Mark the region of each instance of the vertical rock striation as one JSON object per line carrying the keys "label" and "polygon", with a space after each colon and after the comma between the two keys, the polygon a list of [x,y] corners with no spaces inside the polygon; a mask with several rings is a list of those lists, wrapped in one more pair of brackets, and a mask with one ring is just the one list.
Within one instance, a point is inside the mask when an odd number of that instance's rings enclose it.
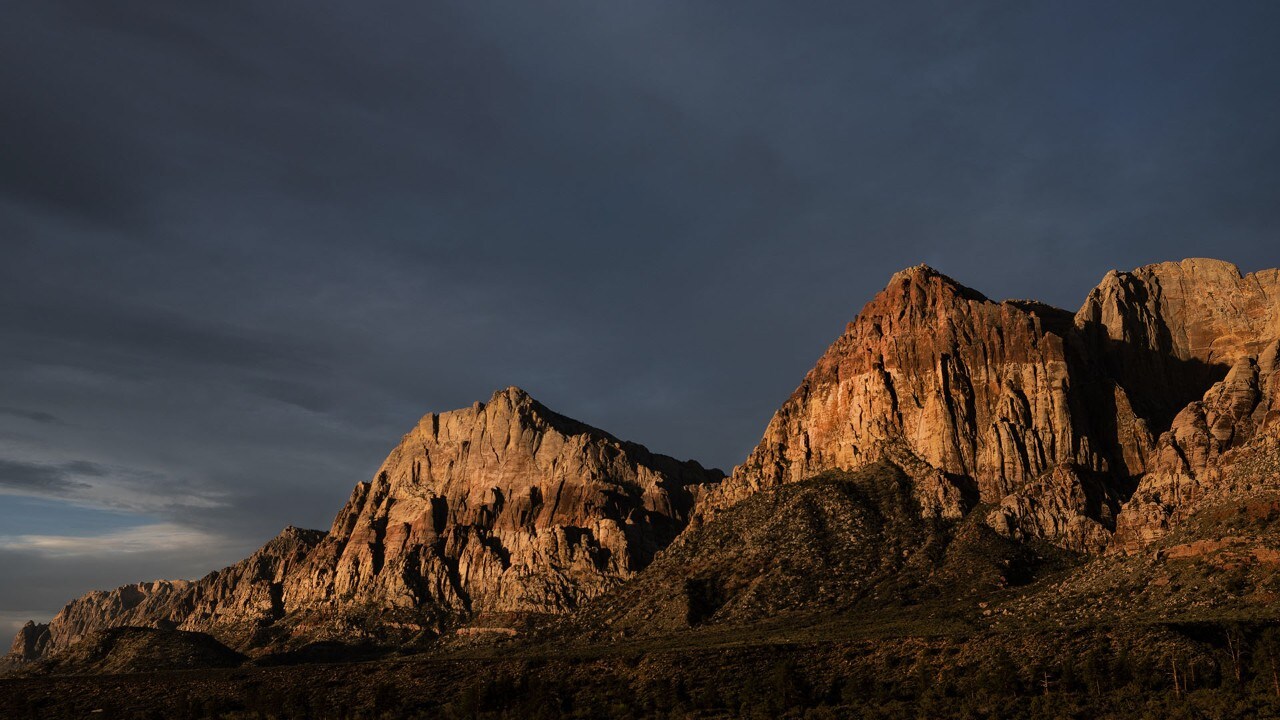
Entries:
{"label": "vertical rock striation", "polygon": [[290,605],[345,607],[372,603],[401,608],[433,609],[446,618],[499,613],[562,613],[601,593],[640,570],[683,529],[698,497],[722,476],[693,462],[679,462],[552,412],[517,388],[510,388],[471,408],[424,417],[391,453],[371,482],[360,484],[305,567],[286,581],[285,598]]}
{"label": "vertical rock striation", "polygon": [[[1065,313],[1038,304],[1021,302],[996,303],[923,265],[896,274],[838,338],[772,419],[759,445],[707,501],[702,513],[712,514],[759,490],[801,480],[829,470],[852,470],[885,458],[921,477],[912,465],[937,473],[955,486],[975,488],[979,500],[995,504],[1042,478],[1056,478],[1054,486],[1079,484],[1075,472],[1053,475],[1058,468],[1080,468],[1088,473],[1107,470],[1106,454],[1094,446],[1073,388],[1072,359],[1063,332]],[[1005,525],[1061,538],[1063,544],[1095,545],[1098,533],[1076,526],[1100,521],[1086,516],[1085,490],[1067,488],[1052,507],[1079,517],[1070,521],[1027,523],[1017,520]],[[954,516],[963,510],[956,499],[946,511]],[[1009,511],[1029,510],[1030,504],[1015,505]]]}

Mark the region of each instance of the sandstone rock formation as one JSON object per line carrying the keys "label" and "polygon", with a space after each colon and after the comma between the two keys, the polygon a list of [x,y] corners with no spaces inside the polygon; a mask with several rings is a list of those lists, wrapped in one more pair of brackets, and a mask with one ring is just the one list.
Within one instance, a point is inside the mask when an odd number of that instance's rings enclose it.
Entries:
{"label": "sandstone rock formation", "polygon": [[1069,371],[1062,337],[1046,330],[1043,318],[1012,303],[995,303],[923,265],[895,274],[886,289],[871,301],[835,342],[771,421],[762,441],[712,500],[712,507],[727,504],[752,491],[808,477],[828,469],[852,469],[879,459],[886,443],[898,443],[933,468],[973,479],[983,500],[994,501],[1058,465],[1076,463],[1092,468],[1101,462],[1073,421]]}
{"label": "sandstone rock formation", "polygon": [[137,626],[214,633],[233,644],[244,645],[250,642],[255,634],[283,615],[280,590],[282,580],[316,545],[323,536],[322,532],[289,527],[245,560],[195,581],[158,581],[129,584],[107,591],[93,591],[69,603],[48,624],[45,645],[26,659],[60,652],[92,633],[118,626]]}
{"label": "sandstone rock formation", "polygon": [[[1233,265],[1212,260],[1189,260],[1107,275],[1074,316],[1033,301],[994,302],[923,265],[898,273],[844,331],[773,418],[755,450],[698,510],[708,518],[755,492],[834,470],[851,470],[885,458],[917,476],[932,471],[958,489],[975,488],[979,501],[990,504],[987,523],[1013,538],[1046,540],[1075,551],[1096,552],[1105,549],[1118,522],[1124,538],[1151,538],[1153,529],[1177,514],[1153,488],[1170,484],[1191,493],[1183,479],[1196,476],[1194,464],[1214,464],[1222,449],[1251,435],[1254,422],[1239,426],[1242,416],[1253,414],[1261,392],[1256,367],[1280,332],[1280,271],[1270,270],[1243,276]],[[1214,398],[1182,410],[1240,362]],[[1146,476],[1139,501],[1120,508],[1139,478]],[[1194,445],[1204,458],[1183,460],[1181,452]],[[1186,436],[1194,432],[1213,437],[1213,445]],[[1173,435],[1159,436],[1174,423]]]}
{"label": "sandstone rock formation", "polygon": [[[1001,528],[1048,537],[1077,549],[1095,548],[1099,538],[1087,522],[1085,492],[1073,467],[1092,474],[1108,470],[1106,449],[1095,447],[1081,402],[1073,387],[1072,361],[1062,325],[1064,313],[1033,303],[992,301],[923,265],[895,274],[887,288],[863,308],[770,422],[762,442],[700,510],[710,515],[757,491],[836,469],[854,469],[884,458],[904,468],[925,467],[959,488],[971,484],[982,502],[997,503],[1044,477],[1054,480],[1044,485],[1060,491],[1052,512],[1071,516],[1022,520],[1039,512],[1031,503],[1009,499]],[[963,511],[954,501],[945,511],[953,518]],[[1103,491],[1101,502],[1115,504],[1115,499]],[[1093,523],[1102,516],[1096,507]]]}
{"label": "sandstone rock formation", "polygon": [[634,575],[684,528],[697,498],[722,478],[722,473],[660,455],[554,413],[517,388],[509,388],[470,408],[425,416],[392,452],[370,483],[359,483],[328,533],[290,527],[244,561],[196,581],[156,581],[90,593],[68,604],[43,631],[27,630],[14,643],[27,659],[64,651],[89,634],[121,625],[205,632],[240,650],[326,639],[357,640],[391,630],[403,637],[435,632],[485,614],[563,613]]}
{"label": "sandstone rock formation", "polygon": [[1270,269],[1244,275],[1233,265],[1219,260],[1193,259],[1147,266],[1127,273],[1110,272],[1089,296],[1076,316],[1076,323],[1093,356],[1133,402],[1134,408],[1159,438],[1144,451],[1142,442],[1130,440],[1123,450],[1140,461],[1132,463],[1131,474],[1141,478],[1134,494],[1117,519],[1116,550],[1134,550],[1162,535],[1195,504],[1233,462],[1228,450],[1246,445],[1259,431],[1276,390],[1269,379],[1273,371],[1276,339],[1280,339],[1280,270]]}
{"label": "sandstone rock formation", "polygon": [[288,604],[351,608],[369,605],[436,610],[447,617],[500,613],[559,613],[572,609],[639,571],[682,530],[698,497],[721,478],[721,473],[663,456],[552,412],[515,387],[496,393],[488,404],[423,418],[387,459],[371,483],[360,484],[303,570],[287,579],[283,593]]}

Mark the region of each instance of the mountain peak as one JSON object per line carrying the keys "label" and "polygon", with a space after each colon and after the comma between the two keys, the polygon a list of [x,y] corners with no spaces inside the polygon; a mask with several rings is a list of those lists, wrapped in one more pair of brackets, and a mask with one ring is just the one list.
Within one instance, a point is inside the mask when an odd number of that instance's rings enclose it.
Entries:
{"label": "mountain peak", "polygon": [[958,297],[979,302],[990,302],[986,296],[926,264],[919,264],[899,271],[892,276],[885,289],[877,298],[885,297],[902,298],[922,297],[934,301],[942,297]]}
{"label": "mountain peak", "polygon": [[523,404],[534,400],[528,392],[517,386],[512,385],[502,389],[496,390],[491,397],[490,402],[504,400],[514,405]]}

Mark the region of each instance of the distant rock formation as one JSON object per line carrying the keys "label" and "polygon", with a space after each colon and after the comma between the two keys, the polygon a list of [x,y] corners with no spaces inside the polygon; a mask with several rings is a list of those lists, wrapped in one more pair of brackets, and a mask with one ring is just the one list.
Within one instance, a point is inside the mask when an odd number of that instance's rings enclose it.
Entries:
{"label": "distant rock formation", "polygon": [[40,658],[48,651],[50,637],[49,625],[28,621],[18,632],[11,646],[9,657],[17,661],[26,662]]}
{"label": "distant rock formation", "polygon": [[251,644],[258,633],[285,614],[280,590],[283,579],[318,543],[325,533],[289,527],[245,560],[196,581],[158,581],[129,584],[107,591],[93,591],[69,603],[46,626],[43,643],[24,659],[31,659],[64,650],[91,633],[119,626],[137,626],[214,633],[237,645]]}

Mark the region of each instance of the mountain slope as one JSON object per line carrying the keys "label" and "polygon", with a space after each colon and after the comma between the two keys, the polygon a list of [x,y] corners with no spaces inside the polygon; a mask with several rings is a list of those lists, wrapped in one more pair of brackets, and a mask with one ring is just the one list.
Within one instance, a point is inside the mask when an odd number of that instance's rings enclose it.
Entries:
{"label": "mountain slope", "polygon": [[758,492],[687,531],[635,580],[589,606],[577,620],[588,630],[604,630],[606,636],[664,634],[691,628],[789,622],[807,617],[852,614],[891,616],[909,607],[947,615],[1000,588],[1029,581],[1042,559],[1016,542],[1001,537],[980,522],[967,522],[935,516],[923,511],[920,485],[894,464],[879,461],[854,472],[836,471]]}

